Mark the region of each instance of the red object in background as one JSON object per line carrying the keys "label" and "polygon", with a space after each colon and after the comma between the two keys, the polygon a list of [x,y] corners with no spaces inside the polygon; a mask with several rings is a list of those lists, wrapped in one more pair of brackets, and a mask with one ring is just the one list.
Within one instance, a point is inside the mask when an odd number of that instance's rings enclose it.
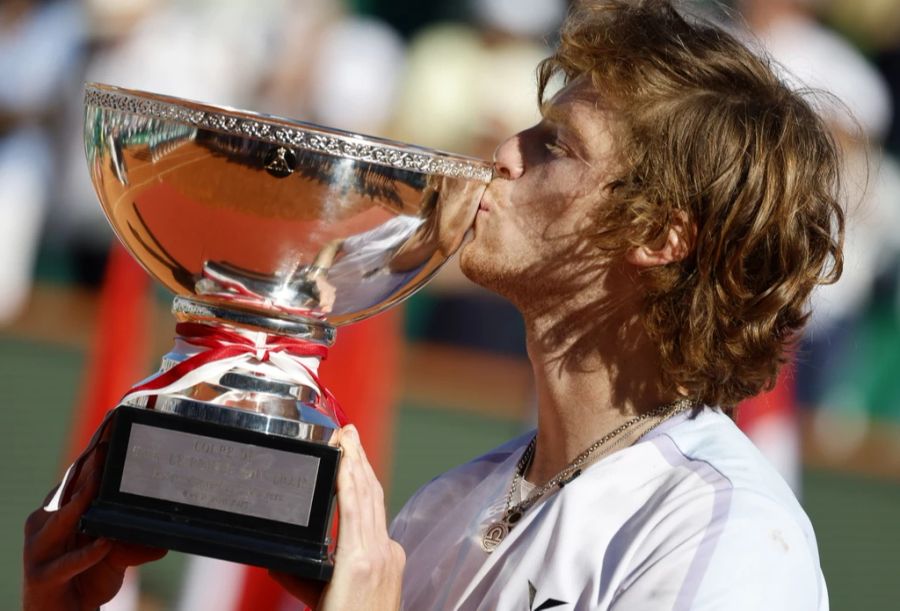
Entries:
{"label": "red object in background", "polygon": [[284,608],[287,595],[283,588],[269,577],[267,570],[252,566],[245,566],[243,573],[243,584],[241,589],[240,598],[234,608],[238,611],[279,611]]}
{"label": "red object in background", "polygon": [[395,308],[364,321],[338,328],[336,343],[321,367],[321,376],[324,383],[334,394],[350,420],[359,430],[361,442],[379,480],[386,485],[391,465],[390,460],[393,437],[394,409],[400,358],[400,341],[402,334],[402,312]]}
{"label": "red object in background", "polygon": [[[150,346],[151,318],[150,313],[151,281],[148,275],[119,243],[115,242],[110,251],[100,292],[95,333],[91,343],[78,402],[74,408],[70,435],[63,465],[69,465],[80,455],[109,411],[117,406],[124,393],[135,383],[146,376]],[[138,600],[134,588],[138,587],[136,569],[132,568],[126,574],[123,586],[117,601]],[[120,603],[119,609],[128,603]]]}
{"label": "red object in background", "polygon": [[96,328],[85,370],[80,398],[74,412],[66,460],[67,465],[83,451],[108,411],[116,407],[127,390],[147,375],[150,344],[151,318],[150,313],[151,281],[148,275],[122,246],[116,241],[110,252],[99,299]]}
{"label": "red object in background", "polygon": [[745,433],[752,437],[752,430],[760,422],[772,416],[784,417],[792,419],[796,417],[794,378],[792,364],[787,364],[782,367],[774,388],[770,391],[762,393],[742,402],[737,409],[736,423]]}

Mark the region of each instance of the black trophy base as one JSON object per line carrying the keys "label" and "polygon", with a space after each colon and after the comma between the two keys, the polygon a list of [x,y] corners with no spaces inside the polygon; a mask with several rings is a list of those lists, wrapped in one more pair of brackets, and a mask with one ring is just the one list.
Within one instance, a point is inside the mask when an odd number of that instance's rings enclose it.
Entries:
{"label": "black trophy base", "polygon": [[116,411],[102,483],[97,498],[81,519],[80,528],[87,534],[248,564],[328,582],[334,569],[329,550],[335,479],[340,451],[328,445],[270,435],[139,408],[120,406]]}

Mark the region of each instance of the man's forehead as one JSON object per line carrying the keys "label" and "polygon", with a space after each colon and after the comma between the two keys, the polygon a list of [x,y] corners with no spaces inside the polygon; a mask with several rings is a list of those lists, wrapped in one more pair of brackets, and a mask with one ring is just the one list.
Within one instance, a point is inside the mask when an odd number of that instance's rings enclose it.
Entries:
{"label": "man's forehead", "polygon": [[555,93],[549,100],[542,103],[539,110],[545,119],[553,121],[563,121],[572,114],[608,114],[602,96],[588,79],[587,81],[583,76],[568,84]]}

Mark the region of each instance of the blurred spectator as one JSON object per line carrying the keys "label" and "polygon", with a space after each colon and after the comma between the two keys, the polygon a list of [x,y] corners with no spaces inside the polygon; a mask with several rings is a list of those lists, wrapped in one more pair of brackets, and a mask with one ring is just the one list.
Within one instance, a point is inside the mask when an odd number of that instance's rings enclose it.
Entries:
{"label": "blurred spectator", "polygon": [[[879,146],[891,123],[891,99],[886,83],[864,56],[840,36],[820,25],[812,11],[817,3],[806,0],[748,0],[741,3],[745,19],[753,34],[780,67],[783,78],[791,86],[825,92],[837,99],[815,94],[809,98],[831,126],[845,154],[844,195],[848,218],[845,246],[844,274],[838,283],[819,288],[813,296],[813,315],[798,354],[796,366],[797,399],[802,404],[860,413],[860,400],[845,392],[837,398],[835,388],[846,380],[850,365],[861,356],[857,349],[861,325],[876,279],[894,263],[900,244],[900,175],[891,159],[882,159]],[[844,451],[852,451],[861,440],[852,427],[842,427],[836,438]],[[834,435],[819,439],[832,448]]]}
{"label": "blurred spectator", "polygon": [[[744,16],[749,27],[768,52],[782,68],[782,77],[793,87],[818,89],[836,96],[849,112],[832,104],[825,104],[820,109],[839,135],[854,139],[862,138],[880,142],[886,134],[891,120],[891,99],[885,82],[861,53],[838,34],[819,24],[812,11],[815,1],[805,0],[744,0],[741,4]],[[862,129],[862,135],[857,128],[857,122]]]}
{"label": "blurred spectator", "polygon": [[411,41],[409,68],[397,111],[397,130],[401,138],[432,147],[443,148],[489,158],[502,139],[537,122],[539,117],[536,99],[536,65],[551,52],[542,38],[558,26],[565,12],[565,2],[542,0],[469,0],[468,5],[475,25],[439,23],[423,30]]}
{"label": "blurred spectator", "polygon": [[405,65],[405,45],[397,32],[387,24],[377,19],[350,14],[342,10],[339,3],[327,0],[292,0],[273,33],[274,49],[267,63],[270,67],[263,84],[259,105],[278,114],[368,134],[385,134],[394,109],[397,90]]}
{"label": "blurred spectator", "polygon": [[895,0],[827,0],[823,9],[827,19],[853,38],[862,48],[873,56],[891,88],[894,105],[893,120],[885,142],[886,147],[895,155],[900,154],[900,119],[897,108],[900,103],[900,3]]}
{"label": "blurred spectator", "polygon": [[82,30],[81,13],[76,3],[67,1],[39,2],[28,0],[8,0],[0,4],[0,262],[0,323],[9,322],[19,311],[29,294],[34,262],[50,193],[57,153],[51,134],[68,74],[77,66]]}
{"label": "blurred spectator", "polygon": [[458,0],[432,0],[426,3],[419,0],[350,0],[349,4],[353,6],[358,13],[373,15],[391,24],[405,39],[409,39],[421,30],[441,21],[452,21],[466,19],[465,3]]}
{"label": "blurred spectator", "polygon": [[[880,69],[887,79],[891,90],[892,98],[894,102],[893,118],[889,132],[886,138],[885,147],[894,155],[900,155],[900,37],[899,35],[892,45],[880,51],[877,57],[877,63]],[[900,17],[896,20],[900,23]]]}

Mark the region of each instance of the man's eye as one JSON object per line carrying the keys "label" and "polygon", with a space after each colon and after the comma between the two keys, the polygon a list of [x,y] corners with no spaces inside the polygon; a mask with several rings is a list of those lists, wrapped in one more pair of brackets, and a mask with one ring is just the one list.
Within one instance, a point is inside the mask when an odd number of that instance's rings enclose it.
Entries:
{"label": "man's eye", "polygon": [[562,158],[567,156],[567,150],[555,142],[547,142],[544,146],[549,153],[553,156],[558,158]]}

